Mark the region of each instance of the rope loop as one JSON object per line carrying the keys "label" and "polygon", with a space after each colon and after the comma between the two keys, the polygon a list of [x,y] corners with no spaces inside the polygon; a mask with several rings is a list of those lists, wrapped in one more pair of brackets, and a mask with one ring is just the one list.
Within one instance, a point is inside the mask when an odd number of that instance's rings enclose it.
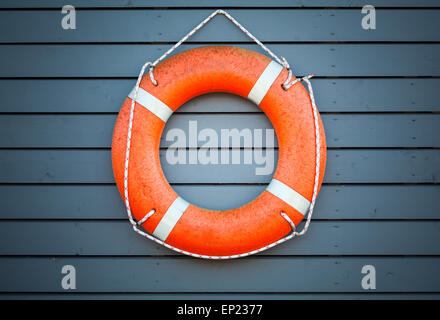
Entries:
{"label": "rope loop", "polygon": [[315,76],[315,74],[310,74],[306,76],[299,78],[294,79],[293,81],[289,82],[291,78],[291,71],[288,78],[282,86],[284,90],[287,90],[292,86],[298,82],[302,82],[302,81],[306,82],[306,80],[308,80]]}
{"label": "rope loop", "polygon": [[296,232],[296,227],[292,220],[290,218],[285,212],[281,211],[280,214],[290,225],[292,229],[292,234],[295,234]]}
{"label": "rope loop", "polygon": [[156,211],[157,210],[153,209],[149,211],[142,219],[137,222],[137,225],[141,226],[144,222],[148,220],[148,218],[152,216]]}
{"label": "rope loop", "polygon": [[154,63],[150,62],[146,62],[143,66],[141,70],[142,77],[147,67],[149,67],[149,75],[152,82],[154,86],[155,86],[159,85],[154,76],[153,71],[156,65]]}
{"label": "rope loop", "polygon": [[151,65],[149,71],[149,75],[152,82],[154,86],[157,86],[158,84],[157,80],[155,78],[153,73],[154,67],[155,66]]}

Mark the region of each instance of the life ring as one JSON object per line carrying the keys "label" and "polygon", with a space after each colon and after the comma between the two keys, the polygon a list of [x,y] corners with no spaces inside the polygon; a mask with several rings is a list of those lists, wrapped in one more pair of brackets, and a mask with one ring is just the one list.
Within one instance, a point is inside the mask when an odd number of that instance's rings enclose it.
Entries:
{"label": "life ring", "polygon": [[[315,173],[315,124],[310,96],[302,83],[297,83],[288,90],[282,89],[282,84],[287,75],[287,70],[266,56],[246,49],[228,46],[210,46],[192,49],[168,58],[153,70],[160,85],[154,86],[147,75],[141,80],[133,114],[127,182],[131,212],[135,219],[142,222],[142,227],[160,243],[197,256],[232,256],[255,252],[272,245],[291,232],[293,228],[280,213],[284,212],[296,227],[308,210],[314,189]],[[220,211],[204,209],[189,203],[179,197],[169,184],[162,170],[159,157],[160,138],[166,122],[173,112],[190,99],[210,92],[223,92],[235,94],[250,99],[263,110],[272,123],[278,138],[279,148],[278,164],[272,180],[265,191],[250,203],[235,209]],[[112,146],[112,160],[115,179],[120,193],[124,198],[124,165],[126,160],[127,140],[131,102],[135,95],[133,90],[123,104],[114,127]],[[318,189],[324,176],[326,156],[325,136],[321,120],[318,113],[321,152]],[[151,216],[145,217],[150,210],[154,210]]]}

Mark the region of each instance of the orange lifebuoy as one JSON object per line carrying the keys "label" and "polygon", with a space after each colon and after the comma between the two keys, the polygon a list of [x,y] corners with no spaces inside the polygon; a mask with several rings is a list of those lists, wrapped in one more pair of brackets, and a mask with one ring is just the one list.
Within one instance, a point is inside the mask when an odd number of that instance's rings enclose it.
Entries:
{"label": "orange lifebuoy", "polygon": [[[282,88],[283,81],[287,76],[287,70],[269,58],[253,51],[229,46],[210,46],[189,50],[169,58],[157,66],[154,71],[160,85],[154,86],[148,77],[144,77],[140,84],[133,115],[130,158],[128,169],[128,189],[131,211],[137,221],[142,220],[149,211],[154,209],[154,214],[141,224],[144,229],[167,244],[185,251],[201,255],[230,256],[254,251],[277,241],[291,232],[291,226],[279,213],[284,212],[296,226],[301,221],[308,210],[314,189],[316,152],[314,119],[310,96],[302,84],[298,82],[287,91]],[[222,211],[208,210],[188,203],[177,195],[164,176],[159,159],[159,146],[161,135],[168,117],[183,104],[194,97],[211,92],[227,92],[251,99],[263,110],[272,123],[278,138],[279,148],[278,164],[272,180],[267,189],[250,203],[238,208]],[[115,125],[112,144],[112,158],[114,174],[119,191],[124,196],[124,164],[126,159],[127,139],[131,100],[134,96],[132,92],[122,106]],[[324,174],[326,157],[325,136],[321,120],[318,113],[320,133],[320,167],[318,189],[321,185]]]}

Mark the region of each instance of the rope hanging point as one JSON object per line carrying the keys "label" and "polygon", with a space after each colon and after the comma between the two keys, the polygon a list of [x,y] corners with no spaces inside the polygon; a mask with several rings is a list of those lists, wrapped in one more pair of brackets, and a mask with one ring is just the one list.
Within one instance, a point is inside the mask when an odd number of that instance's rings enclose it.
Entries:
{"label": "rope hanging point", "polygon": [[292,233],[295,234],[296,232],[296,227],[292,220],[289,217],[285,212],[281,212],[280,214],[290,225],[292,229]]}
{"label": "rope hanging point", "polygon": [[[228,13],[222,9],[218,9],[212,13],[181,39],[167,51],[155,61],[152,63],[148,62],[150,67],[149,72],[151,81],[155,86],[159,85],[154,76],[153,70],[157,65],[189,38],[217,15],[219,14],[223,15],[236,26],[244,33],[256,43],[269,55],[290,72],[289,73],[287,78],[282,86],[286,91],[291,86],[287,86],[289,82],[292,77],[292,71],[289,64],[285,58],[283,57],[280,58],[276,55],[259,40]],[[286,90],[285,86],[288,88]]]}
{"label": "rope hanging point", "polygon": [[294,79],[294,80],[289,83],[291,76],[289,72],[289,76],[287,80],[283,83],[282,88],[285,90],[287,90],[292,86],[298,82],[305,82],[309,80],[310,79],[316,75],[313,73],[306,76]]}
{"label": "rope hanging point", "polygon": [[156,211],[157,210],[153,209],[149,211],[142,219],[137,222],[137,225],[141,226],[144,222],[148,220],[148,218],[150,218]]}

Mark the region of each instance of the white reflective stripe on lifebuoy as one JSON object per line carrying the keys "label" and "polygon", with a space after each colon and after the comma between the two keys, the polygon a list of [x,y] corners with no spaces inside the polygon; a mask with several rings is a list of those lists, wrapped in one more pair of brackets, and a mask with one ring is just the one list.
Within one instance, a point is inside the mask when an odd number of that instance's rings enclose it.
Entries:
{"label": "white reflective stripe on lifebuoy", "polygon": [[[147,109],[158,117],[166,123],[169,118],[173,114],[173,110],[164,103],[155,97],[145,90],[139,87],[138,93],[136,101],[138,103]],[[134,99],[135,93],[135,89],[134,87],[128,96],[130,99]]]}
{"label": "white reflective stripe on lifebuoy", "polygon": [[153,235],[163,241],[165,241],[179,220],[190,204],[182,198],[178,197],[175,200],[168,209],[155,229]]}
{"label": "white reflective stripe on lifebuoy", "polygon": [[288,186],[280,181],[273,178],[266,190],[282,200],[288,204],[299,212],[305,216],[309,209],[310,205],[310,201],[305,198],[300,194],[293,189]]}
{"label": "white reflective stripe on lifebuoy", "polygon": [[257,105],[259,105],[282,70],[284,67],[274,61],[271,61],[260,76],[256,82],[248,95],[248,99],[252,101]]}

